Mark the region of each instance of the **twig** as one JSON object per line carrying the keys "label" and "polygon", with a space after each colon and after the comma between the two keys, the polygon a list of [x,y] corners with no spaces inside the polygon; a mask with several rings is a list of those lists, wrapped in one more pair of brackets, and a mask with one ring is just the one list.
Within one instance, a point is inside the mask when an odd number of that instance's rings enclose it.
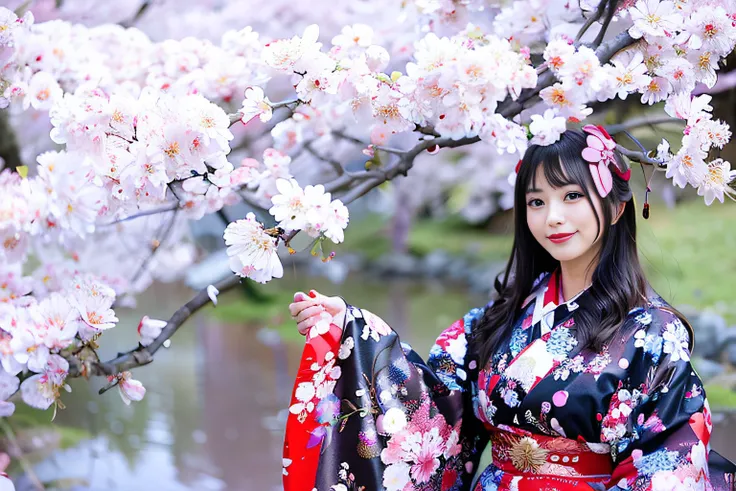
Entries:
{"label": "twig", "polygon": [[[277,109],[287,107],[291,104],[296,104],[298,105],[301,101],[297,99],[293,100],[283,101],[271,104],[272,109]],[[243,115],[242,113],[238,111],[239,112],[228,114],[228,117],[230,121],[230,126],[234,125],[234,124],[242,119]]]}
{"label": "twig", "polygon": [[136,13],[132,18],[127,21],[121,23],[121,27],[129,28],[133,26],[144,14],[150,7],[153,2],[149,0],[144,2]]}
{"label": "twig", "polygon": [[244,115],[240,112],[235,112],[237,113],[228,114],[228,115],[230,122],[230,126],[233,126],[236,122],[240,121],[243,116]]}
{"label": "twig", "polygon": [[265,212],[271,207],[271,203],[266,201],[260,201],[254,196],[246,191],[245,186],[244,186],[236,190],[237,193],[245,203],[249,205],[253,208]]}
{"label": "twig", "polygon": [[[346,140],[357,144],[364,148],[368,147],[368,146],[372,144],[365,142],[358,138],[352,136],[348,134],[341,130],[333,130],[332,133],[333,135]],[[404,150],[389,147],[376,145],[373,145],[373,148],[391,154],[402,155],[407,152]]]}
{"label": "twig", "polygon": [[593,43],[594,47],[599,47],[603,39],[613,17],[615,13],[615,9],[618,2],[617,0],[601,0],[601,3],[608,4],[608,10],[605,18],[601,28]]}
{"label": "twig", "polygon": [[117,224],[138,218],[176,210],[179,208],[179,203],[174,203],[170,205],[165,207],[151,209],[140,212],[108,223],[102,224],[102,226],[109,226]]}
{"label": "twig", "polygon": [[575,46],[579,45],[581,39],[586,32],[592,25],[594,23],[600,19],[604,12],[606,5],[606,0],[601,0],[597,7],[595,14],[588,18],[584,25],[581,28],[575,38],[574,42]]}
{"label": "twig", "polygon": [[274,109],[278,109],[283,107],[287,107],[292,104],[297,105],[302,102],[298,99],[294,99],[292,100],[288,100],[269,104]]}
{"label": "twig", "polygon": [[655,117],[649,117],[645,116],[636,118],[618,124],[606,125],[606,130],[612,135],[633,129],[638,127],[651,125],[672,123],[675,124],[680,124],[684,122],[683,120],[673,118],[667,115],[659,115]]}
{"label": "twig", "polygon": [[312,145],[312,141],[306,141],[303,146],[306,150],[313,156],[319,160],[323,161],[329,164],[337,174],[339,176],[345,174],[345,170],[340,162],[330,158],[321,155],[316,151]]}
{"label": "twig", "polygon": [[637,151],[631,150],[626,148],[621,145],[617,145],[616,148],[619,152],[631,160],[644,164],[652,165],[655,169],[660,170],[664,168],[662,163],[648,156],[647,152],[641,151]]}
{"label": "twig", "polygon": [[156,241],[149,255],[145,258],[132,278],[130,283],[134,285],[145,272],[156,253],[168,238],[175,224],[178,210],[174,210],[173,216],[171,218],[167,223],[162,224],[162,230],[164,225],[166,227],[161,234],[157,233],[156,235],[160,235],[161,239],[155,238],[152,240]]}
{"label": "twig", "polygon": [[[139,347],[125,353],[120,353],[117,357],[106,362],[92,362],[85,375],[100,376],[106,376],[115,375],[124,371],[151,363],[155,354],[163,345],[190,317],[203,307],[211,302],[206,287],[200,291],[188,302],[177,310],[167,322],[160,335],[147,347]],[[214,285],[221,294],[237,286],[242,278],[234,274]],[[67,358],[70,364],[69,377],[78,377],[85,373],[82,360],[76,357]]]}

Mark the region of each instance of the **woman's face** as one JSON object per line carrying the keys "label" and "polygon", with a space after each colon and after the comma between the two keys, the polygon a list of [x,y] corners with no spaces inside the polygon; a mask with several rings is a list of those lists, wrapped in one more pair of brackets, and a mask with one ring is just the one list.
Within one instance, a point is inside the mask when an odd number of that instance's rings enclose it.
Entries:
{"label": "woman's face", "polygon": [[[562,263],[569,262],[581,263],[585,268],[598,256],[603,224],[602,202],[596,193],[591,197],[595,208],[594,212],[580,185],[572,184],[557,188],[551,186],[545,177],[543,166],[537,166],[533,189],[528,189],[526,195],[527,224],[532,234],[542,247],[549,252],[551,256]],[[596,212],[601,219],[601,226],[599,227],[596,217]]]}

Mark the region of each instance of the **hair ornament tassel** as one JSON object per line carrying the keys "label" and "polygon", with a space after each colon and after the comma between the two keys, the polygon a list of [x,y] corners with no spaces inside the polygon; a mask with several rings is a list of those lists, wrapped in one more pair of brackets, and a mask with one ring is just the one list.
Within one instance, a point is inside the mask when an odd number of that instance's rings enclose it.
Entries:
{"label": "hair ornament tassel", "polygon": [[601,125],[587,125],[582,128],[584,132],[588,133],[586,140],[587,146],[582,152],[583,159],[589,162],[589,166],[594,183],[599,194],[602,198],[606,197],[610,192],[613,186],[613,177],[608,165],[613,165],[615,173],[623,180],[628,181],[631,173],[629,168],[624,173],[620,170],[616,162],[615,155],[616,142],[610,136],[606,130]]}

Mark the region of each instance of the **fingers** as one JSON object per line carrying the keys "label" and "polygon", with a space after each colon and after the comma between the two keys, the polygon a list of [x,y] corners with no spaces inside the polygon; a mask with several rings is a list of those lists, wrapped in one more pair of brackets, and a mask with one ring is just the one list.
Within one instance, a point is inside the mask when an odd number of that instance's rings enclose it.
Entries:
{"label": "fingers", "polygon": [[318,316],[325,311],[324,307],[320,305],[317,305],[308,307],[300,312],[296,317],[297,324],[310,317],[314,316]]}
{"label": "fingers", "polygon": [[300,334],[306,335],[311,328],[320,320],[320,316],[312,316],[297,324],[297,328]]}
{"label": "fingers", "polygon": [[310,299],[310,300],[298,302],[291,303],[289,306],[289,310],[292,317],[296,318],[298,314],[307,308],[317,305],[314,301]]}

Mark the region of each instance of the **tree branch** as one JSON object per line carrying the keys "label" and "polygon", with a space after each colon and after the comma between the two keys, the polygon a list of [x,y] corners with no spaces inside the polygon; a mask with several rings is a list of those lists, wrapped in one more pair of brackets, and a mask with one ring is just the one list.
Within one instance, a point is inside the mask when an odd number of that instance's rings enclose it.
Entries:
{"label": "tree branch", "polygon": [[608,4],[608,10],[600,31],[596,37],[593,43],[594,46],[598,47],[601,43],[613,17],[614,16],[618,0],[601,0],[601,3]]}
{"label": "tree branch", "polygon": [[177,218],[177,209],[173,210],[173,215],[168,222],[164,222],[156,234],[158,237],[154,237],[151,246],[151,251],[142,262],[131,280],[131,284],[135,284],[145,272],[156,253],[163,244],[168,238],[173,228]]}
{"label": "tree branch", "polygon": [[653,117],[644,116],[635,118],[618,124],[606,125],[606,129],[609,134],[612,135],[633,129],[638,127],[645,126],[670,123],[677,124],[683,124],[685,121],[675,118],[673,118],[666,114],[664,115],[660,115]]}
{"label": "tree branch", "polygon": [[102,224],[102,226],[109,226],[132,220],[145,216],[149,216],[176,210],[180,207],[178,202],[170,205],[158,208],[154,208],[137,213],[108,223]]}
{"label": "tree branch", "polygon": [[666,167],[666,166],[656,160],[649,157],[646,152],[642,151],[637,151],[631,150],[626,148],[621,145],[617,145],[616,148],[619,152],[631,160],[639,163],[644,164],[652,165],[655,169],[660,170]]}
{"label": "tree branch", "polygon": [[[139,347],[125,353],[121,353],[115,358],[105,362],[92,362],[86,370],[84,366],[84,362],[76,356],[71,356],[66,359],[70,362],[69,377],[90,376],[106,376],[113,375],[141,366],[151,363],[155,354],[163,345],[192,315],[211,302],[206,287],[200,291],[189,301],[175,312],[167,322],[160,335],[148,347]],[[240,282],[241,278],[235,274],[213,285],[222,293],[236,287]]]}
{"label": "tree branch", "polygon": [[605,1],[601,0],[598,5],[595,13],[589,17],[585,23],[581,28],[576,36],[574,42],[575,46],[578,46],[583,36],[592,25],[601,18],[605,9],[606,5]]}
{"label": "tree branch", "polygon": [[[365,148],[372,144],[364,142],[358,138],[352,136],[347,134],[343,131],[339,130],[332,130],[333,135],[346,140],[354,143],[364,148]],[[377,150],[383,151],[390,154],[401,155],[405,154],[407,152],[404,150],[382,146],[377,145],[373,145],[373,148]]]}
{"label": "tree branch", "polygon": [[133,26],[145,13],[151,6],[153,2],[150,0],[144,2],[134,16],[130,19],[121,23],[120,25],[125,28],[129,28]]}
{"label": "tree branch", "polygon": [[230,126],[233,126],[236,122],[240,121],[243,116],[243,114],[239,112],[229,114],[228,115],[230,122]]}
{"label": "tree branch", "polygon": [[345,170],[340,162],[330,158],[320,155],[314,148],[311,141],[306,141],[303,146],[310,154],[319,160],[326,162],[331,166],[338,176],[345,174]]}

